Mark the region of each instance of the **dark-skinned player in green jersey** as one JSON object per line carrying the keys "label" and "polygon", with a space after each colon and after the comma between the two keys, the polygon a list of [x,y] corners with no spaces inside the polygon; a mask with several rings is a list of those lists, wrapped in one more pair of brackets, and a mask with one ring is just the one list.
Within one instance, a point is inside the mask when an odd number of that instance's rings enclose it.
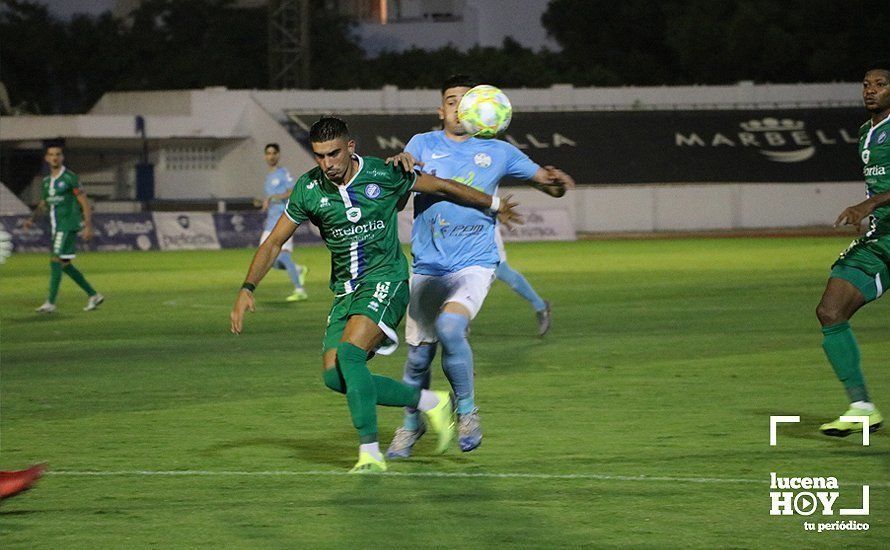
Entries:
{"label": "dark-skinned player in green jersey", "polygon": [[359,459],[351,473],[372,473],[386,471],[386,464],[379,448],[376,405],[417,408],[425,413],[431,427],[438,435],[437,453],[445,452],[454,437],[453,407],[448,393],[423,390],[389,378],[371,374],[367,366],[368,355],[392,353],[398,344],[396,330],[409,304],[408,266],[398,239],[397,214],[399,202],[409,191],[432,194],[497,215],[506,222],[518,220],[509,196],[503,200],[454,182],[411,171],[407,172],[378,158],[357,156],[346,123],[335,117],[324,117],[312,125],[309,136],[317,167],[303,174],[296,183],[285,210],[270,235],[257,251],[230,315],[232,333],[242,332],[245,311],[254,311],[253,292],[276,259],[282,246],[307,219],[317,226],[331,254],[330,288],[335,295],[323,341],[322,355],[323,381],[328,388],[345,394],[353,423],[359,434]]}
{"label": "dark-skinned player in green jersey", "polygon": [[847,417],[866,417],[868,430],[872,432],[881,427],[883,418],[871,401],[860,366],[860,351],[848,320],[863,306],[880,297],[890,286],[890,183],[890,59],[869,65],[863,80],[863,101],[871,118],[859,128],[859,152],[866,184],[868,197],[865,201],[846,208],[837,218],[835,225],[851,225],[859,229],[862,220],[869,217],[869,229],[863,236],[853,241],[833,265],[830,277],[817,310],[817,316],[822,326],[824,350],[838,378],[844,384],[850,403],[848,410],[837,420],[823,424],[819,429],[824,435],[842,437],[863,430],[863,423]]}
{"label": "dark-skinned player in green jersey", "polygon": [[50,284],[46,302],[35,310],[39,313],[53,314],[57,309],[56,300],[63,273],[69,276],[88,296],[88,302],[83,311],[93,311],[106,299],[92,287],[81,272],[71,263],[76,254],[76,240],[78,232],[83,231],[82,236],[84,240],[90,240],[93,235],[91,208],[84,191],[76,174],[65,167],[63,149],[59,143],[47,145],[44,159],[50,169],[50,174],[43,179],[41,200],[31,217],[22,226],[27,230],[42,214],[44,210],[48,210],[52,236],[50,270]]}

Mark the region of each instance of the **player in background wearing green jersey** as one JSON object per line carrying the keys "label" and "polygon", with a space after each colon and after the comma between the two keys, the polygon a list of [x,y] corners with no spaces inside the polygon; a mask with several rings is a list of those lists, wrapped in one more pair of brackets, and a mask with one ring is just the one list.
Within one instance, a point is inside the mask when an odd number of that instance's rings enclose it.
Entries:
{"label": "player in background wearing green jersey", "polygon": [[844,385],[850,401],[849,409],[837,420],[822,425],[819,430],[825,435],[843,437],[862,430],[862,424],[843,417],[867,417],[869,431],[875,431],[882,426],[882,416],[870,399],[860,365],[860,350],[848,322],[859,308],[881,296],[890,284],[890,177],[890,60],[870,65],[863,80],[863,101],[871,119],[860,127],[859,151],[867,188],[867,200],[847,208],[837,218],[835,225],[851,225],[858,228],[863,219],[870,217],[870,229],[846,249],[832,267],[831,275],[817,309],[817,316],[822,326],[824,350],[837,376]]}
{"label": "player in background wearing green jersey", "polygon": [[303,221],[312,221],[319,229],[331,254],[331,289],[335,295],[323,341],[322,362],[324,384],[331,389],[345,394],[353,423],[359,434],[359,459],[351,473],[369,473],[386,471],[386,464],[379,448],[376,405],[417,408],[425,413],[432,429],[438,434],[437,453],[446,451],[454,436],[453,407],[448,393],[423,390],[390,378],[371,374],[367,366],[369,355],[392,353],[398,344],[396,330],[408,306],[408,266],[398,238],[397,212],[399,200],[409,191],[431,194],[512,219],[517,218],[508,196],[504,201],[460,184],[386,164],[382,159],[357,156],[345,122],[333,117],[323,117],[310,128],[309,138],[318,167],[302,175],[295,185],[285,210],[267,239],[257,250],[230,316],[232,333],[242,332],[244,312],[254,310],[253,292],[275,261],[283,245]]}
{"label": "player in background wearing green jersey", "polygon": [[42,180],[42,198],[32,215],[22,226],[29,229],[45,210],[49,210],[52,242],[51,251],[49,292],[46,302],[35,310],[39,313],[52,313],[57,310],[56,301],[63,273],[69,276],[89,297],[84,311],[96,310],[104,300],[104,296],[96,291],[77,268],[71,263],[76,254],[75,244],[78,231],[83,230],[82,237],[89,241],[93,236],[92,216],[90,204],[76,174],[65,167],[63,149],[58,143],[46,146],[45,159],[51,173]]}

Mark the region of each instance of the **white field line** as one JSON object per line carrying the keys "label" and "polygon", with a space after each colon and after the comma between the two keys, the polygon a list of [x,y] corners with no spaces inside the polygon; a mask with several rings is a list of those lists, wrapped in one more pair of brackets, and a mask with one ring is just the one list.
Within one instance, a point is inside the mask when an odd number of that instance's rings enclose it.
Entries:
{"label": "white field line", "polygon": [[[493,479],[564,480],[581,480],[635,482],[661,482],[707,484],[769,484],[769,479],[702,477],[663,476],[640,475],[636,476],[578,473],[570,474],[501,473],[493,472],[386,472],[377,476],[390,477],[419,478],[449,478],[468,479],[472,478]],[[260,471],[169,470],[163,471],[139,470],[95,471],[49,470],[47,475],[78,477],[169,477],[177,476],[190,477],[336,477],[351,475],[345,470],[334,470],[286,471],[282,470]],[[882,482],[863,482],[871,487],[882,488],[890,488],[890,483]],[[841,485],[863,485],[858,482],[845,482]]]}

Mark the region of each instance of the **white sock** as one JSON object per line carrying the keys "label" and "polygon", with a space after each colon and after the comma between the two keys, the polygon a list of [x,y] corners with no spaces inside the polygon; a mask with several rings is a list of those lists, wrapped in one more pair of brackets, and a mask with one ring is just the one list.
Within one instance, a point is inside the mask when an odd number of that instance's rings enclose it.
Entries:
{"label": "white sock", "polygon": [[421,394],[419,402],[417,408],[422,411],[428,411],[434,408],[439,404],[440,400],[438,396],[433,392],[429,390],[421,390]]}
{"label": "white sock", "polygon": [[856,408],[865,410],[869,412],[873,412],[875,408],[873,403],[864,401],[859,401],[851,403],[850,408]]}
{"label": "white sock", "polygon": [[360,444],[360,453],[365,452],[369,454],[374,458],[378,460],[382,460],[382,455],[379,448],[379,442],[374,442],[372,443]]}

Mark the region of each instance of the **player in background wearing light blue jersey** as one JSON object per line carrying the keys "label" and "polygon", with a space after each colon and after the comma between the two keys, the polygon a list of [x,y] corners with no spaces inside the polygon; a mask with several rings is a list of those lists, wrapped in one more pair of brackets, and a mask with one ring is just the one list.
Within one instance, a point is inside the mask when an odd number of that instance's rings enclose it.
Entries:
{"label": "player in background wearing light blue jersey", "polygon": [[[264,182],[264,199],[262,207],[267,214],[263,232],[260,241],[260,245],[267,239],[278,220],[284,212],[286,204],[294,185],[294,181],[285,167],[279,166],[280,154],[280,146],[276,143],[268,143],[264,149],[264,157],[269,169]],[[291,258],[293,250],[293,239],[289,239],[284,245],[274,265],[278,269],[286,270],[295,288],[293,293],[286,298],[289,303],[308,299],[308,295],[304,289],[303,284],[308,271],[306,266],[296,265]]]}
{"label": "player in background wearing light blue jersey", "polygon": [[541,298],[523,275],[508,264],[502,233],[502,228],[499,223],[495,233],[495,239],[500,261],[495,272],[497,278],[508,285],[515,292],[531,304],[535,311],[538,324],[538,335],[542,337],[550,330],[552,314],[550,302]]}
{"label": "player in background wearing light blue jersey", "polygon": [[[456,396],[459,425],[459,447],[466,453],[481,445],[482,434],[478,411],[475,405],[473,354],[467,339],[469,324],[479,311],[502,261],[495,241],[498,229],[496,217],[484,212],[456,205],[428,195],[415,195],[412,237],[413,272],[410,284],[411,294],[406,325],[406,341],[409,347],[404,377],[405,383],[426,389],[430,384],[430,368],[439,342],[442,346],[442,366]],[[508,176],[528,181],[533,186],[554,197],[560,197],[575,184],[570,176],[551,166],[541,167],[512,145],[502,140],[475,138],[467,134],[457,118],[457,108],[461,98],[476,83],[464,75],[457,75],[447,79],[442,88],[442,104],[438,111],[444,129],[415,135],[406,146],[406,151],[389,159],[409,171],[417,165],[426,173],[459,182],[488,194],[496,193],[500,180]],[[406,409],[404,425],[397,430],[387,453],[387,458],[406,458],[426,430],[416,410]],[[506,268],[507,278],[516,273]]]}

